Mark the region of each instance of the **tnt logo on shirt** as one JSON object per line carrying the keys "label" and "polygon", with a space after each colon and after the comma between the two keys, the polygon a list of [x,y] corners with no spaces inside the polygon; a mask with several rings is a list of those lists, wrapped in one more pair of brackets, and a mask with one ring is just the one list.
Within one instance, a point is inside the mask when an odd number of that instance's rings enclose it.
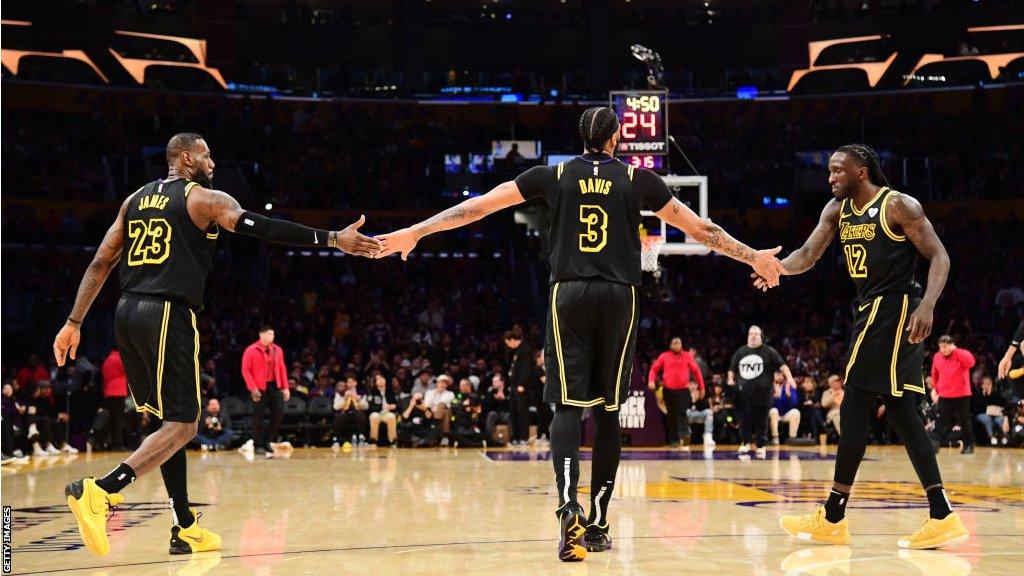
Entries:
{"label": "tnt logo on shirt", "polygon": [[755,354],[751,354],[742,358],[739,363],[739,372],[742,379],[751,380],[761,376],[764,372],[764,361],[762,357]]}

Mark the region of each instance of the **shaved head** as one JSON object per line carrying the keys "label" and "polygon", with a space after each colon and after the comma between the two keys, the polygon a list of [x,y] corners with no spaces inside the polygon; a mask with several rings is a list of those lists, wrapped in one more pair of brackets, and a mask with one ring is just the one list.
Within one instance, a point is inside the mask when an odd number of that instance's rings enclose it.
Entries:
{"label": "shaved head", "polygon": [[168,164],[172,164],[179,155],[183,152],[191,152],[198,141],[203,140],[201,135],[194,133],[178,133],[171,137],[166,148],[166,157]]}

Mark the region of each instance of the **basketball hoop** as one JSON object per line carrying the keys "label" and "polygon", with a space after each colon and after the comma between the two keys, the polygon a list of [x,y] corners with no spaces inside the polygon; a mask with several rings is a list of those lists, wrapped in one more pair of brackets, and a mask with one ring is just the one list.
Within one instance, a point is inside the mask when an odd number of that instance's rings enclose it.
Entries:
{"label": "basketball hoop", "polygon": [[641,266],[643,271],[653,273],[657,278],[660,274],[660,268],[658,260],[661,249],[664,244],[663,236],[642,234],[641,237]]}

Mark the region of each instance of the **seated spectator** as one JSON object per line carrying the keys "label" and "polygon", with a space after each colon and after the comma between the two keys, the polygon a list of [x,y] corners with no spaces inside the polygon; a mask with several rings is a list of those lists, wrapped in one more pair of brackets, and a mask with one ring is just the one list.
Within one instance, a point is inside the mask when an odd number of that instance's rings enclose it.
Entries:
{"label": "seated spectator", "polygon": [[404,444],[410,445],[414,447],[426,447],[436,445],[440,432],[433,414],[424,402],[423,395],[417,392],[412,394],[409,405],[403,413],[399,428],[399,441]]}
{"label": "seated spectator", "polygon": [[223,411],[217,398],[208,398],[204,412],[199,421],[196,439],[202,450],[222,450],[230,446],[235,434],[231,427],[230,415]]}
{"label": "seated spectator", "polygon": [[[502,445],[507,442],[510,425],[510,405],[507,393],[505,375],[498,373],[491,378],[491,384],[485,392],[482,404],[486,434],[488,439],[492,440],[495,444]],[[503,438],[499,439],[494,435],[498,424],[504,424],[506,433]]]}
{"label": "seated spectator", "polygon": [[4,383],[2,389],[2,417],[0,417],[0,425],[2,425],[2,458],[6,460],[21,456],[22,452],[16,447],[16,437],[21,431],[21,416],[25,411],[25,407],[18,404],[14,398],[14,389],[12,383]]}
{"label": "seated spectator", "polygon": [[787,382],[777,379],[774,383],[773,404],[768,413],[773,444],[779,444],[779,421],[789,423],[789,432],[788,437],[792,439],[797,437],[801,416],[799,408],[799,400],[797,391]]}
{"label": "seated spectator", "polygon": [[[54,407],[54,400],[51,386],[49,381],[43,380],[37,383],[36,391],[29,403],[26,410],[28,428],[27,437],[32,444],[34,456],[58,455],[64,452],[75,454],[79,451],[62,440],[66,437],[69,418],[68,412],[57,412]],[[58,449],[54,444],[63,445],[63,449]]]}
{"label": "seated spectator", "polygon": [[467,377],[460,380],[458,393],[454,395],[454,399],[451,405],[453,426],[453,435],[455,444],[467,447],[480,447],[485,445],[484,437],[480,427],[480,418],[482,407],[480,399],[473,391],[471,382]]}
{"label": "seated spectator", "polygon": [[800,388],[798,392],[799,402],[799,406],[801,413],[801,421],[806,423],[811,438],[816,438],[825,433],[826,426],[822,412],[821,404],[816,384],[812,376],[808,375],[801,380]]}
{"label": "seated spectator", "polygon": [[369,431],[370,441],[373,445],[378,443],[380,426],[383,422],[387,426],[388,445],[393,446],[397,440],[397,403],[392,389],[388,387],[386,378],[379,372],[374,375],[374,385],[365,397],[369,408]]}
{"label": "seated spectator", "polygon": [[291,398],[298,398],[308,402],[310,389],[308,387],[300,383],[299,377],[293,376],[289,376],[288,381],[288,386]]}
{"label": "seated spectator", "polygon": [[990,440],[990,444],[994,446],[1000,442],[997,438],[1001,437],[1001,443],[1005,446],[1008,442],[1009,420],[1005,417],[1006,403],[1002,395],[995,388],[991,376],[985,376],[982,380],[981,388],[974,397],[974,407],[975,419],[982,424]]}
{"label": "seated spectator", "polygon": [[345,381],[337,383],[333,404],[333,408],[336,414],[335,419],[334,436],[332,448],[337,448],[344,439],[352,437],[353,445],[360,444],[365,441],[365,432],[367,425],[367,418],[365,412],[368,408],[367,400],[357,391],[357,379],[353,376],[349,376]]}
{"label": "seated spectator", "polygon": [[703,432],[703,442],[705,447],[712,447],[716,444],[713,439],[714,423],[714,414],[709,405],[707,397],[701,394],[701,390],[697,383],[692,380],[688,383],[689,392],[694,401],[690,408],[687,409],[686,415],[690,424],[703,423],[704,427]]}
{"label": "seated spectator", "polygon": [[416,376],[411,389],[411,393],[414,394],[418,393],[425,397],[428,390],[432,389],[431,380],[431,373],[429,369],[424,369]]}
{"label": "seated spectator", "polygon": [[1024,447],[1024,400],[1019,400],[1015,407],[1015,413],[1011,427],[1010,442],[1012,446],[1019,447]]}
{"label": "seated spectator", "polygon": [[200,385],[201,393],[203,398],[221,398],[221,393],[216,374],[216,363],[214,359],[209,359],[205,364],[203,370],[200,375]]}
{"label": "seated spectator", "polygon": [[713,377],[712,391],[709,403],[714,415],[715,429],[718,433],[719,440],[729,443],[739,443],[740,439],[738,423],[736,416],[735,401],[733,396],[735,387],[729,387],[724,384],[720,374]]}
{"label": "seated spectator", "polygon": [[821,402],[822,408],[826,410],[825,423],[834,425],[837,433],[841,433],[840,422],[840,407],[844,396],[843,385],[843,379],[837,375],[831,375],[828,379],[828,388],[822,393]]}
{"label": "seated spectator", "polygon": [[426,406],[431,412],[440,425],[442,436],[441,445],[445,447],[448,443],[448,436],[450,432],[450,428],[451,404],[454,399],[454,393],[448,390],[452,383],[452,377],[446,374],[441,374],[437,379],[435,388],[427,391],[423,398]]}

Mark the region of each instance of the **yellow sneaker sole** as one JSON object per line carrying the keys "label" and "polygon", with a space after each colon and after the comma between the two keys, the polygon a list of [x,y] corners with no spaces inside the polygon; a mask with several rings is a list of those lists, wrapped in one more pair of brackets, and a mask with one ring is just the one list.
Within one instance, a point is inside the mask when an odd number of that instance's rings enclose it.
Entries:
{"label": "yellow sneaker sole", "polygon": [[967,541],[970,537],[968,533],[961,533],[959,534],[947,534],[928,540],[916,543],[912,543],[908,540],[898,540],[898,547],[902,549],[920,550],[940,548],[960,544]]}
{"label": "yellow sneaker sole", "polygon": [[804,541],[836,545],[844,545],[849,543],[851,539],[849,535],[834,536],[820,535],[816,535],[811,533],[791,530],[784,524],[780,517],[779,525],[785,532],[798,539]]}

